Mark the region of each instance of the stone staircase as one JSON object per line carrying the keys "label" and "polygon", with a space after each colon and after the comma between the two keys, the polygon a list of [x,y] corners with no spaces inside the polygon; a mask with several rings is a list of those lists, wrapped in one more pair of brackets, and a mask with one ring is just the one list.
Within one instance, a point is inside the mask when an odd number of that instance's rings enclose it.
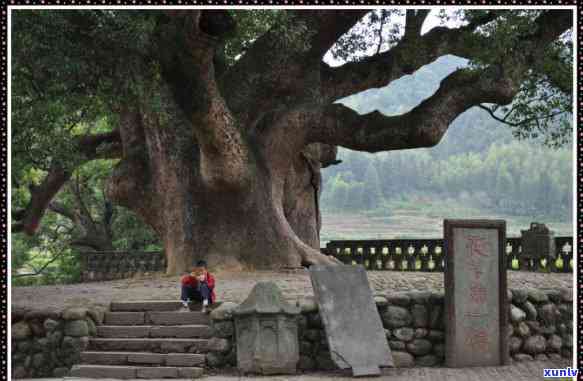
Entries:
{"label": "stone staircase", "polygon": [[212,335],[208,315],[193,311],[180,313],[181,306],[180,302],[168,301],[137,301],[135,302],[111,302],[110,312],[106,312],[103,325],[97,327],[97,336],[91,339],[88,349],[81,353],[81,364],[73,366],[69,377],[130,379],[175,378],[191,379],[202,376],[209,339]]}

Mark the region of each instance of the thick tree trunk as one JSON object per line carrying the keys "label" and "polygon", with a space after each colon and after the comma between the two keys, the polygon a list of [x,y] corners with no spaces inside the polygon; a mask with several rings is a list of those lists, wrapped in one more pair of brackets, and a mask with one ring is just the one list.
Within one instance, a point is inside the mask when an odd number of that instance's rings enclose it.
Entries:
{"label": "thick tree trunk", "polygon": [[[124,158],[115,170],[107,187],[108,196],[116,202],[133,210],[156,231],[163,243],[167,259],[167,274],[175,274],[185,272],[199,259],[205,259],[212,269],[271,269],[289,267],[297,268],[305,264],[333,262],[319,252],[319,213],[317,199],[320,183],[320,164],[307,153],[297,152],[293,161],[274,158],[267,150],[272,147],[253,151],[250,180],[241,188],[209,187],[202,174],[201,152],[188,124],[177,109],[167,109],[165,113],[176,116],[171,120],[163,120],[164,125],[151,114],[136,110],[126,110],[122,118],[122,135],[124,143]],[[140,145],[146,149],[137,150]]]}

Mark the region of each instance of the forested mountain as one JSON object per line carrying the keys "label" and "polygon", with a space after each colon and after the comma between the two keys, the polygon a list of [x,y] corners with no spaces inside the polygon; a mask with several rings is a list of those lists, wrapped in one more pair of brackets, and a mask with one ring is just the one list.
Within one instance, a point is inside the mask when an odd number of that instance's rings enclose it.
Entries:
{"label": "forested mountain", "polygon": [[[572,219],[572,149],[571,145],[558,149],[545,147],[540,140],[519,141],[508,126],[496,121],[483,109],[473,108],[458,117],[438,145],[428,149],[418,149],[370,154],[340,149],[339,156],[343,163],[324,170],[322,204],[324,211],[362,211],[381,210],[390,215],[389,200],[409,200],[413,196],[458,198],[471,206],[511,215],[568,220]],[[435,92],[441,79],[458,67],[466,64],[465,60],[448,55],[385,88],[371,90],[346,98],[340,101],[361,113],[367,113],[377,110],[387,115],[404,113]]]}

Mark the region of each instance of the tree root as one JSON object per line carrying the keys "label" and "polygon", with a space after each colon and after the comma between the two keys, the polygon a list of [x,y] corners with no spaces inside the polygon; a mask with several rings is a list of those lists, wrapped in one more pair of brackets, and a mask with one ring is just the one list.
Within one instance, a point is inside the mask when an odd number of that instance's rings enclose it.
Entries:
{"label": "tree root", "polygon": [[317,265],[334,266],[343,264],[341,261],[332,256],[328,256],[321,253],[314,249],[313,249],[302,243],[302,244],[299,250],[300,258],[301,256],[302,265],[306,266]]}

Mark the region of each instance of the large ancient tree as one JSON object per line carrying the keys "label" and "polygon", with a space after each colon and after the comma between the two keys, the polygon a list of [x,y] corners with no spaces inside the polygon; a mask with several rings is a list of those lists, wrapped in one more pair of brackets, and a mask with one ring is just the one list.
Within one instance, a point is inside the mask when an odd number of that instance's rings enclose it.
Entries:
{"label": "large ancient tree", "polygon": [[[496,11],[469,11],[458,14],[463,21],[454,27],[437,26],[422,35],[421,31],[430,11],[419,10],[371,12],[366,10],[317,10],[241,12],[193,9],[157,11],[42,11],[16,10],[13,19],[13,140],[16,168],[34,164],[47,172],[44,182],[32,187],[29,203],[13,214],[13,230],[33,234],[53,197],[70,177],[76,167],[92,159],[119,158],[106,189],[111,200],[136,212],[162,239],[168,259],[168,274],[183,271],[196,259],[205,258],[211,266],[273,268],[335,262],[319,252],[320,217],[318,204],[321,168],[336,163],[336,146],[369,152],[433,146],[438,143],[455,117],[472,107],[481,105],[501,119],[499,107],[511,104],[518,94],[524,105],[547,106],[551,103],[534,100],[541,92],[571,96],[570,40],[563,35],[573,26],[571,10]],[[335,101],[370,88],[383,87],[448,53],[469,59],[472,64],[445,77],[436,93],[403,115],[386,116],[378,112],[361,115]],[[322,61],[328,51],[344,64],[333,66]],[[534,127],[527,120],[521,126],[525,132]],[[388,41],[378,42],[392,26]],[[550,109],[562,107],[555,100]]]}

